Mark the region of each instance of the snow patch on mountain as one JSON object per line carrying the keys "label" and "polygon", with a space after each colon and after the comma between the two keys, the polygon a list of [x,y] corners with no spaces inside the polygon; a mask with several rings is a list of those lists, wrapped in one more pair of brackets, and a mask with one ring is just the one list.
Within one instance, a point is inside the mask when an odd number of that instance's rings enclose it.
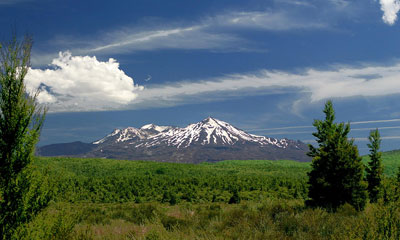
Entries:
{"label": "snow patch on mountain", "polygon": [[154,124],[148,124],[143,126],[139,129],[133,127],[129,127],[122,129],[115,129],[112,133],[101,139],[97,141],[93,142],[93,144],[100,144],[105,143],[105,142],[110,140],[114,142],[115,143],[126,142],[134,139],[138,139],[143,140],[148,138],[151,136],[156,135],[162,132],[164,132],[174,127],[166,126],[158,126]]}
{"label": "snow patch on mountain", "polygon": [[105,137],[99,140],[92,143],[93,144],[97,144],[95,145],[100,144],[105,142],[105,141],[111,137],[115,136],[116,135],[121,132],[121,129],[116,129],[110,134],[109,134]]}
{"label": "snow patch on mountain", "polygon": [[160,126],[153,124],[148,124],[143,126],[139,129],[144,130],[154,130],[158,132],[163,132],[172,128],[171,126]]}

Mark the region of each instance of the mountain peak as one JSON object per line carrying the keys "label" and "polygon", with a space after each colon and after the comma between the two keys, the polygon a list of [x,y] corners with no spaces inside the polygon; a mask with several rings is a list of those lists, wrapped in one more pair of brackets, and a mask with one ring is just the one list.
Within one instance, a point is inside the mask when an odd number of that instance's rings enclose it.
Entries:
{"label": "mountain peak", "polygon": [[207,118],[201,121],[201,123],[205,124],[209,124],[215,126],[219,126],[222,121],[221,121],[210,116],[210,117]]}
{"label": "mountain peak", "polygon": [[152,124],[145,124],[147,125],[143,125],[140,129],[153,129],[157,126],[156,125]]}
{"label": "mountain peak", "polygon": [[216,119],[210,116],[206,118],[202,121],[209,121],[216,120]]}

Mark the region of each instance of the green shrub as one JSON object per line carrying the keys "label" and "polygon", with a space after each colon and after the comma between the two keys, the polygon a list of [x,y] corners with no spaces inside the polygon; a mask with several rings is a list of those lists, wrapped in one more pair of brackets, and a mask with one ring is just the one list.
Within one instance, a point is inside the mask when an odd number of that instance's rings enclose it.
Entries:
{"label": "green shrub", "polygon": [[54,206],[47,208],[38,215],[30,222],[25,224],[18,228],[13,237],[13,239],[24,240],[46,240],[71,239],[74,235],[74,227],[78,222],[79,217],[79,213],[72,213],[67,209],[60,209],[59,206]]}
{"label": "green shrub", "polygon": [[132,209],[131,214],[130,221],[136,224],[144,224],[150,222],[150,223],[156,220],[157,216],[161,214],[160,210],[158,209],[156,205],[152,204],[143,204],[136,206]]}
{"label": "green shrub", "polygon": [[145,236],[145,240],[160,240],[161,238],[160,234],[156,231],[151,231]]}
{"label": "green shrub", "polygon": [[179,229],[186,227],[188,225],[187,221],[171,216],[169,216],[165,215],[161,217],[161,222],[165,229],[168,231]]}

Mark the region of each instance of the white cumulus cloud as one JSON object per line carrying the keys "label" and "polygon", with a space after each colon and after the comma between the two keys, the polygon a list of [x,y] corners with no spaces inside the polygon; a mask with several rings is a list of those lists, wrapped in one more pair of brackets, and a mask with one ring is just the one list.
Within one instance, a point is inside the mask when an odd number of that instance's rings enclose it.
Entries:
{"label": "white cumulus cloud", "polygon": [[30,69],[26,77],[27,92],[32,92],[39,87],[41,91],[38,99],[40,103],[48,104],[51,112],[70,111],[100,111],[105,110],[120,109],[133,101],[137,96],[137,92],[143,90],[142,86],[135,85],[133,79],[125,74],[119,67],[119,63],[115,60],[111,58],[105,62],[97,60],[96,57],[84,56],[72,56],[70,52],[60,52],[58,58],[53,59],[52,64],[53,69]]}
{"label": "white cumulus cloud", "polygon": [[382,18],[384,22],[390,25],[393,25],[397,19],[397,14],[400,9],[400,1],[398,0],[380,0],[381,8],[382,12],[383,10],[383,14]]}

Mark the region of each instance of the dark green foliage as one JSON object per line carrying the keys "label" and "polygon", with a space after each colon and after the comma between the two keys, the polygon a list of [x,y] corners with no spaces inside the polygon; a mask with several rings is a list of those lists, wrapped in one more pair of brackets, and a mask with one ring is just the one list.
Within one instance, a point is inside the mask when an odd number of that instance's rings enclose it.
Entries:
{"label": "dark green foliage", "polygon": [[171,205],[175,205],[177,203],[176,194],[174,192],[164,191],[163,196],[161,202],[164,203],[169,203]]}
{"label": "dark green foliage", "polygon": [[161,200],[162,203],[170,202],[169,201],[171,197],[169,192],[168,191],[164,191],[163,196]]}
{"label": "dark green foliage", "polygon": [[0,239],[9,239],[16,228],[21,224],[27,221],[42,207],[48,202],[46,197],[36,200],[35,193],[41,187],[37,185],[30,189],[31,183],[35,174],[31,170],[30,165],[33,160],[34,149],[39,137],[40,131],[43,123],[46,110],[39,106],[36,101],[39,91],[27,95],[24,80],[30,65],[30,54],[32,43],[31,38],[25,37],[22,41],[18,41],[14,35],[12,40],[4,45],[0,52],[0,197]]}
{"label": "dark green foliage", "polygon": [[235,204],[240,203],[240,199],[241,201],[238,190],[236,188],[233,192],[233,194],[228,203],[231,204]]}
{"label": "dark green foliage", "polygon": [[309,190],[308,195],[310,199],[306,203],[311,206],[318,206],[334,210],[343,204],[348,203],[358,210],[362,210],[365,206],[367,194],[364,178],[362,158],[358,155],[358,150],[353,141],[348,139],[347,136],[350,130],[350,125],[342,123],[338,124],[334,123],[335,115],[331,101],[327,101],[324,108],[325,120],[315,120],[313,124],[318,131],[312,134],[317,138],[318,148],[309,145],[310,150],[309,156],[313,157],[312,166],[312,170],[308,173],[309,179]]}
{"label": "dark green foliage", "polygon": [[382,187],[383,173],[382,158],[382,154],[379,150],[381,141],[379,132],[376,128],[376,130],[370,132],[369,139],[370,143],[367,145],[370,149],[370,155],[369,153],[370,161],[368,162],[368,166],[366,170],[367,174],[366,178],[368,183],[368,187],[369,197],[371,202],[376,203],[382,195]]}
{"label": "dark green foliage", "polygon": [[170,197],[168,202],[170,205],[174,205],[177,204],[177,198],[175,193],[173,192],[171,192],[169,197]]}

